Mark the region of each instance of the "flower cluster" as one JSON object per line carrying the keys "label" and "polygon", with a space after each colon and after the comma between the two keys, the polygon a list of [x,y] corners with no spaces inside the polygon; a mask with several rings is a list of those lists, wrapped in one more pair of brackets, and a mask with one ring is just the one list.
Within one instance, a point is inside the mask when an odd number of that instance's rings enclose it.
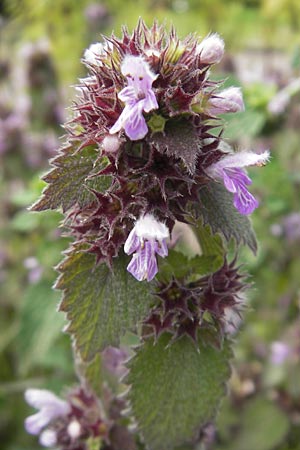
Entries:
{"label": "flower cluster", "polygon": [[[94,44],[85,52],[84,61],[89,70],[88,76],[80,81],[74,119],[66,127],[69,134],[69,146],[63,151],[63,155],[75,148],[75,153],[95,149],[99,156],[87,178],[90,182],[91,201],[75,203],[67,219],[67,224],[78,241],[88,243],[90,252],[97,254],[97,262],[105,262],[111,266],[114,258],[123,250],[132,257],[127,270],[138,280],[152,281],[158,270],[158,257],[166,257],[168,253],[168,240],[176,221],[187,222],[194,205],[202,205],[201,191],[203,186],[223,182],[226,189],[233,194],[233,203],[240,214],[250,214],[258,206],[258,202],[248,190],[251,180],[245,171],[245,167],[264,165],[269,157],[268,151],[258,154],[246,151],[228,153],[223,150],[221,135],[215,132],[215,128],[223,124],[220,114],[244,111],[244,105],[241,90],[235,87],[222,90],[218,83],[209,79],[210,67],[221,60],[224,53],[224,41],[216,34],[210,35],[201,41],[190,36],[181,42],[172,29],[168,36],[156,22],[150,29],[141,20],[131,36],[125,28],[121,39],[113,37],[105,39],[102,43]],[[60,155],[52,163],[59,166],[62,156]],[[109,180],[108,184],[102,189],[102,180]]]}
{"label": "flower cluster", "polygon": [[[167,331],[173,334],[173,341],[183,335],[187,335],[195,341],[198,339],[198,330],[200,326],[202,330],[209,330],[217,329],[219,333],[217,335],[220,339],[232,329],[236,327],[233,317],[239,316],[244,307],[243,292],[247,286],[244,280],[244,275],[240,274],[234,260],[230,264],[225,260],[221,268],[212,274],[191,282],[185,280],[173,278],[168,284],[160,281],[158,290],[156,294],[160,301],[157,307],[153,309],[147,318],[144,323],[157,338],[162,332]],[[214,345],[219,345],[221,342],[213,342]]]}
{"label": "flower cluster", "polygon": [[25,393],[25,399],[29,405],[40,410],[36,413],[28,417],[25,421],[25,427],[27,432],[34,435],[39,435],[39,441],[42,446],[47,447],[58,447],[64,450],[86,450],[86,442],[89,437],[98,437],[107,441],[110,424],[103,416],[97,399],[80,388],[72,393],[67,400],[62,400],[50,391],[37,389],[28,389]]}
{"label": "flower cluster", "polygon": [[[39,389],[28,389],[25,393],[25,399],[29,405],[40,411],[26,418],[25,423],[25,429],[30,434],[39,436],[39,441],[42,446],[50,448],[59,448],[63,450],[88,450],[92,444],[97,448],[102,448],[106,450],[119,450],[120,438],[125,448],[132,448],[133,440],[132,435],[122,423],[121,411],[124,407],[124,400],[116,399],[108,389],[105,394],[105,405],[91,392],[82,387],[77,387],[70,392],[66,400],[63,400],[50,391]],[[116,354],[110,355],[110,366],[116,363]],[[117,354],[117,358],[122,359],[124,355]],[[106,363],[108,354],[103,358]],[[112,347],[108,350],[111,353]]]}

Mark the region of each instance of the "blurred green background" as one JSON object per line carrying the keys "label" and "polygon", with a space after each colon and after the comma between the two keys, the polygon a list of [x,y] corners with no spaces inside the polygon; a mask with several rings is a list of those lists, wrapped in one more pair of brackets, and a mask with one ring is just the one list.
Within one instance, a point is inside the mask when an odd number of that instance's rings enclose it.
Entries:
{"label": "blurred green background", "polygon": [[225,135],[237,149],[271,149],[272,159],[268,166],[250,172],[254,182],[252,190],[262,203],[252,217],[261,247],[256,258],[243,249],[242,255],[254,283],[249,293],[245,322],[236,340],[236,355],[228,400],[224,401],[217,422],[217,429],[210,425],[205,431],[203,448],[221,450],[300,450],[300,199],[300,2],[296,0],[202,0],[112,0],[108,1],[68,0],[9,0],[0,2],[0,277],[1,284],[0,349],[0,446],[2,450],[33,450],[39,446],[23,429],[23,420],[31,411],[22,399],[26,387],[46,387],[58,392],[64,387],[76,383],[69,337],[61,333],[65,318],[55,312],[60,295],[52,287],[56,274],[53,268],[61,259],[61,253],[68,245],[58,226],[61,218],[58,212],[29,213],[26,208],[37,199],[44,185],[39,177],[48,169],[48,159],[56,154],[63,131],[61,125],[71,113],[67,110],[75,94],[74,83],[87,73],[80,61],[85,49],[92,43],[101,40],[101,34],[119,34],[123,23],[132,30],[140,15],[149,26],[155,18],[169,26],[173,22],[181,38],[192,31],[202,38],[210,32],[217,32],[224,38],[227,51],[222,63],[213,70],[212,77],[224,80],[224,85],[242,85],[247,112],[225,117]]}

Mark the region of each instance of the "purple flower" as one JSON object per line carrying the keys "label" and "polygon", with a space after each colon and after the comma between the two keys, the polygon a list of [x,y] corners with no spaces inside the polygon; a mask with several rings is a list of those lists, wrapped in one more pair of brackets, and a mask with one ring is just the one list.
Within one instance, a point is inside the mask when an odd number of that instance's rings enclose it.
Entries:
{"label": "purple flower", "polygon": [[27,389],[25,393],[25,399],[29,405],[35,408],[41,410],[35,414],[28,417],[25,421],[25,428],[27,432],[34,435],[38,435],[50,422],[59,417],[68,415],[70,412],[70,405],[66,401],[62,400],[55,395],[51,392],[47,390],[33,389]]}
{"label": "purple flower", "polygon": [[142,112],[148,112],[159,107],[154,93],[152,89],[152,84],[157,77],[150,69],[148,63],[144,61],[142,57],[129,55],[125,57],[121,67],[122,74],[127,78],[128,86],[121,90],[118,95],[119,99],[125,103],[125,107],[116,123],[110,130],[110,134],[118,133],[123,127],[126,134],[132,141],[144,138],[148,131],[148,128]]}
{"label": "purple flower", "polygon": [[240,88],[236,87],[230,87],[211,97],[208,102],[208,112],[212,115],[222,114],[227,113],[232,113],[244,111],[244,106],[243,97]]}
{"label": "purple flower", "polygon": [[251,193],[247,190],[247,186],[251,184],[252,180],[248,176],[242,168],[247,166],[258,165],[263,165],[269,160],[269,152],[267,151],[261,154],[257,154],[250,152],[245,151],[234,154],[228,154],[216,163],[213,164],[208,168],[207,173],[214,178],[218,179],[222,179],[226,189],[234,194],[234,205],[240,213],[246,215],[252,213],[259,203]]}
{"label": "purple flower", "polygon": [[152,214],[147,214],[139,219],[130,233],[125,243],[124,248],[125,253],[133,255],[132,259],[127,268],[128,271],[139,281],[146,279],[150,281],[154,278],[158,271],[156,257],[156,253],[162,257],[167,256],[168,250],[166,241],[169,237],[169,231],[166,225],[156,220]]}

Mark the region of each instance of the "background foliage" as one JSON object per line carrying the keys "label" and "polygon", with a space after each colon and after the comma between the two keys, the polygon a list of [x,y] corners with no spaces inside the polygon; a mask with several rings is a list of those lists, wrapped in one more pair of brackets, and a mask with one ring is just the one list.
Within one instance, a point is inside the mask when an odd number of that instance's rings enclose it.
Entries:
{"label": "background foliage", "polygon": [[[52,212],[29,213],[26,208],[37,199],[43,187],[40,176],[48,167],[48,158],[54,155],[63,131],[60,125],[70,113],[64,108],[71,103],[75,90],[70,88],[84,72],[80,59],[85,48],[113,30],[118,34],[123,23],[132,28],[141,15],[149,25],[154,18],[174,24],[181,37],[192,31],[204,36],[211,31],[220,32],[226,43],[227,55],[214,76],[225,80],[224,85],[238,84],[244,88],[247,111],[227,118],[226,136],[234,141],[238,149],[272,148],[271,164],[253,174],[254,189],[261,200],[261,206],[253,215],[254,226],[260,243],[257,259],[246,249],[242,256],[250,271],[255,285],[250,293],[245,321],[237,340],[230,396],[223,403],[216,430],[213,425],[206,430],[204,448],[222,450],[252,449],[261,450],[300,450],[300,325],[299,318],[300,296],[299,276],[300,268],[300,141],[299,134],[300,110],[299,93],[294,95],[283,112],[276,116],[269,111],[268,104],[278,90],[300,75],[300,7],[297,0],[246,0],[238,2],[231,0],[154,0],[97,2],[64,0],[55,1],[11,0],[0,4],[0,269],[1,291],[0,340],[0,421],[1,449],[6,450],[24,450],[38,448],[35,440],[25,434],[22,421],[29,411],[23,400],[23,389],[33,386],[50,388],[57,392],[75,381],[69,337],[61,333],[65,317],[55,312],[61,294],[51,289],[57,273],[51,268],[61,261],[61,253],[68,245],[59,228],[60,214]],[[277,342],[285,345],[287,356],[279,358]]]}

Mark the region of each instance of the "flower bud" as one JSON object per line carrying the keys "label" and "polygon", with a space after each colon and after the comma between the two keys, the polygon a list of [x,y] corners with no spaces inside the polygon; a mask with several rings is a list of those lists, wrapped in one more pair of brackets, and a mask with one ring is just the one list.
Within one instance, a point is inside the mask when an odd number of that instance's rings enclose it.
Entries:
{"label": "flower bud", "polygon": [[208,112],[212,115],[227,113],[231,113],[244,111],[244,105],[242,93],[240,88],[235,87],[231,87],[224,90],[215,96],[211,97],[208,102]]}
{"label": "flower bud", "polygon": [[217,33],[215,33],[208,36],[198,45],[197,44],[196,53],[200,55],[202,63],[209,64],[214,64],[220,62],[224,54],[224,46],[225,48],[224,42]]}
{"label": "flower bud", "polygon": [[80,424],[77,420],[72,420],[74,421],[71,421],[67,428],[67,432],[71,439],[73,440],[77,440],[80,436],[82,432],[82,428]]}
{"label": "flower bud", "polygon": [[117,135],[107,135],[103,140],[102,145],[103,149],[108,153],[115,153],[119,149],[121,142]]}
{"label": "flower bud", "polygon": [[88,63],[96,65],[100,63],[99,62],[97,56],[99,56],[103,54],[104,48],[103,44],[99,42],[100,43],[95,43],[91,45],[90,46],[89,48],[85,50],[84,57],[84,58]]}
{"label": "flower bud", "polygon": [[43,446],[48,448],[55,447],[57,443],[57,435],[55,431],[50,429],[46,429],[40,434],[39,443]]}

